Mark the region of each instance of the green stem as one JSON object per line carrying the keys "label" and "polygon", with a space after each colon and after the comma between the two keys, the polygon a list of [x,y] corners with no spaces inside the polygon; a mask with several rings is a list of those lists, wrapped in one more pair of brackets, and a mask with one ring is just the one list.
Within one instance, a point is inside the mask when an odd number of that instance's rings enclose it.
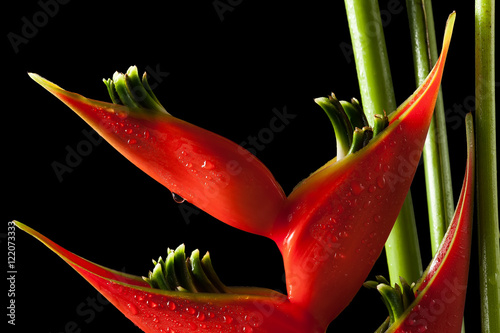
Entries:
{"label": "green stem", "polygon": [[482,333],[489,333],[500,332],[500,268],[498,196],[496,153],[495,92],[495,51],[494,47],[495,43],[495,5],[494,0],[476,0],[475,11],[475,24],[476,42],[475,47],[476,61],[476,96],[477,174],[477,204],[479,247],[479,268],[482,326]]}
{"label": "green stem", "polygon": [[[454,207],[451,176],[443,99],[440,90],[424,148],[423,153],[428,207],[432,253],[436,253],[442,240],[453,215]],[[415,72],[417,87],[424,81],[438,57],[438,53],[432,11],[432,4],[430,0],[406,0],[410,27]]]}
{"label": "green stem", "polygon": [[[371,126],[373,126],[374,115],[393,112],[396,108],[396,103],[383,31],[378,1],[374,0],[363,1],[357,0],[345,0],[346,9],[360,87],[362,104]],[[409,193],[393,229],[386,243],[386,252],[389,269],[389,274],[392,285],[400,282],[400,275],[408,281],[415,281],[421,276],[422,266],[412,202],[410,193]]]}

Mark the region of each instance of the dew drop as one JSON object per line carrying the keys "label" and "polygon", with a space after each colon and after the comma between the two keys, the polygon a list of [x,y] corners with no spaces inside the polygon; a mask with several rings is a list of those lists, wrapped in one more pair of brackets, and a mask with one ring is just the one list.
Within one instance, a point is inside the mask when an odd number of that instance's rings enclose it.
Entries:
{"label": "dew drop", "polygon": [[148,130],[145,130],[143,133],[143,137],[146,139],[148,139],[150,136],[150,134]]}
{"label": "dew drop", "polygon": [[211,170],[215,168],[213,167],[215,167],[213,163],[207,160],[205,160],[202,166],[202,168],[204,168],[208,170]]}
{"label": "dew drop", "polygon": [[371,185],[368,190],[371,194],[372,193],[378,188],[374,185]]}
{"label": "dew drop", "polygon": [[363,192],[364,188],[364,187],[361,183],[353,181],[352,180],[351,185],[352,193],[356,195],[358,195]]}
{"label": "dew drop", "polygon": [[204,313],[202,312],[198,312],[197,316],[196,318],[200,321],[204,321],[205,319],[206,318]]}
{"label": "dew drop", "polygon": [[374,217],[374,221],[378,223],[379,222],[381,221],[381,216],[379,215],[375,215]]}
{"label": "dew drop", "polygon": [[119,112],[115,112],[116,116],[121,119],[126,119],[127,117],[127,113],[125,112],[117,111]]}
{"label": "dew drop", "polygon": [[223,316],[223,321],[226,323],[231,324],[231,323],[233,320],[233,318],[229,316]]}
{"label": "dew drop", "polygon": [[185,200],[184,198],[177,194],[172,192],[172,196],[174,201],[179,204],[183,203]]}
{"label": "dew drop", "polygon": [[189,308],[186,308],[186,310],[189,314],[193,315],[197,312],[196,311],[194,308],[190,307],[187,307]]}
{"label": "dew drop", "polygon": [[174,310],[176,309],[176,304],[174,302],[170,301],[167,302],[167,307],[168,309],[173,311]]}
{"label": "dew drop", "polygon": [[123,131],[127,134],[132,134],[133,132],[134,131],[130,128],[127,128]]}
{"label": "dew drop", "polygon": [[383,175],[381,176],[377,179],[377,183],[378,187],[382,189],[383,188],[385,187],[386,181],[385,176]]}
{"label": "dew drop", "polygon": [[127,143],[130,145],[134,145],[137,144],[137,140],[135,139],[129,139]]}
{"label": "dew drop", "polygon": [[136,306],[134,304],[130,303],[128,303],[127,306],[129,310],[132,315],[136,315],[138,314],[138,310]]}

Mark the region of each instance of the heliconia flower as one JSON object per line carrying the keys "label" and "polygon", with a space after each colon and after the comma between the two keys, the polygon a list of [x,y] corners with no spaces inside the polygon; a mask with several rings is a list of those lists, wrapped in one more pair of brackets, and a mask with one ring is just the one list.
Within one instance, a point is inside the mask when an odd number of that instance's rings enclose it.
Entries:
{"label": "heliconia flower", "polygon": [[420,333],[461,332],[462,328],[470,259],[474,197],[474,150],[474,137],[472,119],[472,114],[466,116],[468,149],[467,158],[467,164],[461,193],[454,216],[439,249],[418,283],[413,286],[403,282],[403,291],[398,285],[394,288],[382,278],[378,278],[379,283],[370,281],[365,285],[377,288],[381,294],[390,314],[388,320],[381,326],[377,332],[395,333]]}
{"label": "heliconia flower", "polygon": [[33,229],[15,220],[17,226],[36,238],[57,254],[93,286],[130,320],[146,333],[155,332],[183,333],[188,332],[247,332],[260,333],[293,332],[323,333],[324,329],[317,324],[307,311],[289,302],[285,295],[266,288],[238,287],[227,287],[227,292],[223,293],[163,290],[151,287],[143,278],[106,268],[91,262],[70,252]]}
{"label": "heliconia flower", "polygon": [[[327,113],[333,123],[338,140],[338,158],[329,162],[303,181],[287,197],[269,171],[257,158],[234,143],[213,133],[183,121],[168,114],[151,91],[146,79],[140,80],[135,66],[125,74],[116,73],[113,78],[105,81],[114,104],[92,100],[65,90],[35,74],[30,74],[32,78],[68,105],[129,160],[176,194],[227,224],[240,229],[269,237],[276,242],[283,256],[287,283],[287,301],[276,304],[266,298],[262,301],[276,309],[275,316],[289,322],[289,329],[279,329],[275,332],[304,332],[325,331],[329,324],[349,303],[362,285],[383,248],[408,191],[419,161],[437,97],[455,18],[453,13],[448,20],[441,54],[435,66],[423,84],[396,110],[386,117],[378,116],[373,127],[367,126],[359,104],[355,99],[350,102],[338,101],[334,95],[315,100]],[[239,308],[244,309],[242,298],[218,293],[199,293],[190,301],[201,307],[203,302],[220,304],[219,300],[237,301]],[[172,281],[154,280],[166,262],[159,260],[155,264],[159,267],[148,278],[152,286],[166,287]],[[161,297],[156,299],[164,305],[171,299]],[[260,300],[262,296],[247,296],[243,299]],[[150,288],[141,281],[137,288]],[[125,281],[135,286],[136,278]],[[108,297],[113,298],[113,292],[106,291]],[[107,272],[103,277],[114,280]],[[179,296],[178,303],[188,300]],[[178,292],[167,288],[166,293]],[[301,330],[308,325],[314,329]],[[93,282],[95,277],[84,276]]]}

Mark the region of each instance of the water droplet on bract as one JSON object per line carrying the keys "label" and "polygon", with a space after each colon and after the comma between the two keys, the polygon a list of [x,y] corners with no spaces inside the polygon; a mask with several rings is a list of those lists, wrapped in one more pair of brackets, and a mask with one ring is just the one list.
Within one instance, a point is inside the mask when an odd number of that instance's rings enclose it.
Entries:
{"label": "water droplet on bract", "polygon": [[168,309],[173,311],[174,310],[176,309],[176,304],[174,302],[170,301],[167,302],[167,307]]}
{"label": "water droplet on bract", "polygon": [[202,312],[198,312],[198,314],[196,318],[200,321],[204,321],[205,319],[205,314]]}
{"label": "water droplet on bract", "polygon": [[383,175],[378,178],[377,183],[379,187],[380,189],[381,187],[381,189],[385,187],[386,181],[385,176]]}
{"label": "water droplet on bract", "polygon": [[213,163],[207,160],[205,160],[202,166],[202,168],[204,168],[208,170],[211,170],[215,168],[213,167],[215,167]]}
{"label": "water droplet on bract", "polygon": [[135,139],[129,139],[127,143],[130,145],[134,145],[137,144],[137,140]]}
{"label": "water droplet on bract", "polygon": [[173,200],[177,203],[180,204],[184,202],[185,200],[184,198],[179,195],[175,193],[172,193]]}
{"label": "water droplet on bract", "polygon": [[134,304],[130,303],[127,304],[129,310],[132,315],[136,315],[138,314],[138,310],[136,306]]}
{"label": "water droplet on bract", "polygon": [[116,114],[116,116],[121,119],[126,119],[128,115],[127,114],[127,113],[122,111],[118,111],[114,113]]}
{"label": "water droplet on bract", "polygon": [[364,186],[361,183],[353,181],[352,180],[351,185],[352,193],[356,195],[358,195],[364,190]]}

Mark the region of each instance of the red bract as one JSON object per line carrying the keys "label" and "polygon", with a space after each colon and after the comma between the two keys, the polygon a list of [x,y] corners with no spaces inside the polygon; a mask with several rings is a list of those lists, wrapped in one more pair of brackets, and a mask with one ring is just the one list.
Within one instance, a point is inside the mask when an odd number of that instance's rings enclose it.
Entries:
{"label": "red bract", "polygon": [[441,56],[426,80],[418,90],[390,116],[390,125],[364,148],[358,152],[347,156],[339,162],[324,167],[304,181],[290,194],[279,222],[283,237],[277,241],[284,258],[290,300],[308,308],[320,322],[327,324],[341,312],[348,304],[366,278],[372,266],[380,254],[408,191],[419,161],[438,91],[455,18],[453,14],[448,22]]}
{"label": "red bract", "polygon": [[[239,296],[214,294],[178,295],[174,293],[154,291],[130,276],[125,277],[124,283],[108,270],[72,259],[67,261],[128,316],[131,312],[126,306],[138,292],[152,296],[154,304],[163,306],[162,311],[167,311],[169,300],[185,307],[196,306],[195,313],[204,307],[212,309],[228,307],[234,314],[251,313],[261,304],[273,309],[271,318],[252,328],[260,332],[313,332],[326,330],[327,326],[349,303],[365,280],[371,268],[381,252],[409,188],[419,161],[438,92],[455,18],[454,14],[448,19],[441,57],[422,86],[389,117],[389,125],[363,148],[356,149],[338,162],[332,161],[301,182],[287,198],[267,168],[255,157],[227,139],[178,119],[166,113],[162,107],[155,110],[142,107],[133,101],[129,103],[124,100],[134,96],[129,86],[117,87],[116,92],[123,88],[120,100],[129,107],[91,100],[67,91],[32,73],[33,78],[76,112],[128,159],[172,191],[224,222],[240,229],[269,237],[277,243],[283,256],[287,280],[287,301],[280,297],[279,302],[268,295],[255,295],[254,288],[238,291]],[[153,320],[163,313],[156,308],[147,311],[144,305],[139,326],[149,332],[158,324]],[[176,320],[186,327],[193,326],[195,318],[187,320],[184,314]],[[107,82],[113,97],[113,80]],[[175,323],[171,322],[166,326],[175,331]],[[146,313],[152,314],[147,322]]]}
{"label": "red bract", "polygon": [[273,223],[285,200],[283,191],[270,172],[258,159],[240,146],[216,134],[176,118],[165,112],[150,112],[150,110],[136,110],[125,106],[92,100],[67,91],[35,74],[29,74],[32,78],[70,107],[123,155],[149,175],[175,193],[221,221],[242,230],[263,235],[269,235],[272,229]]}
{"label": "red bract", "polygon": [[123,273],[100,266],[86,260],[70,252],[34,230],[19,222],[15,222],[18,227],[35,237],[57,254],[101,293],[118,309],[141,329],[145,332],[168,332],[172,333],[195,332],[236,332],[273,333],[277,332],[316,333],[324,332],[305,311],[289,302],[284,295],[268,289],[258,288],[230,288],[232,293],[228,294],[198,293],[176,292],[153,289],[140,277]]}
{"label": "red bract", "polygon": [[469,113],[468,118],[468,131],[467,135],[468,147],[467,165],[462,190],[453,219],[436,255],[424,274],[420,282],[415,287],[416,291],[416,299],[402,317],[389,328],[387,332],[409,333],[414,332],[427,332],[431,333],[446,332],[461,332],[467,286],[470,256],[472,228],[474,195],[474,145],[472,117]]}

